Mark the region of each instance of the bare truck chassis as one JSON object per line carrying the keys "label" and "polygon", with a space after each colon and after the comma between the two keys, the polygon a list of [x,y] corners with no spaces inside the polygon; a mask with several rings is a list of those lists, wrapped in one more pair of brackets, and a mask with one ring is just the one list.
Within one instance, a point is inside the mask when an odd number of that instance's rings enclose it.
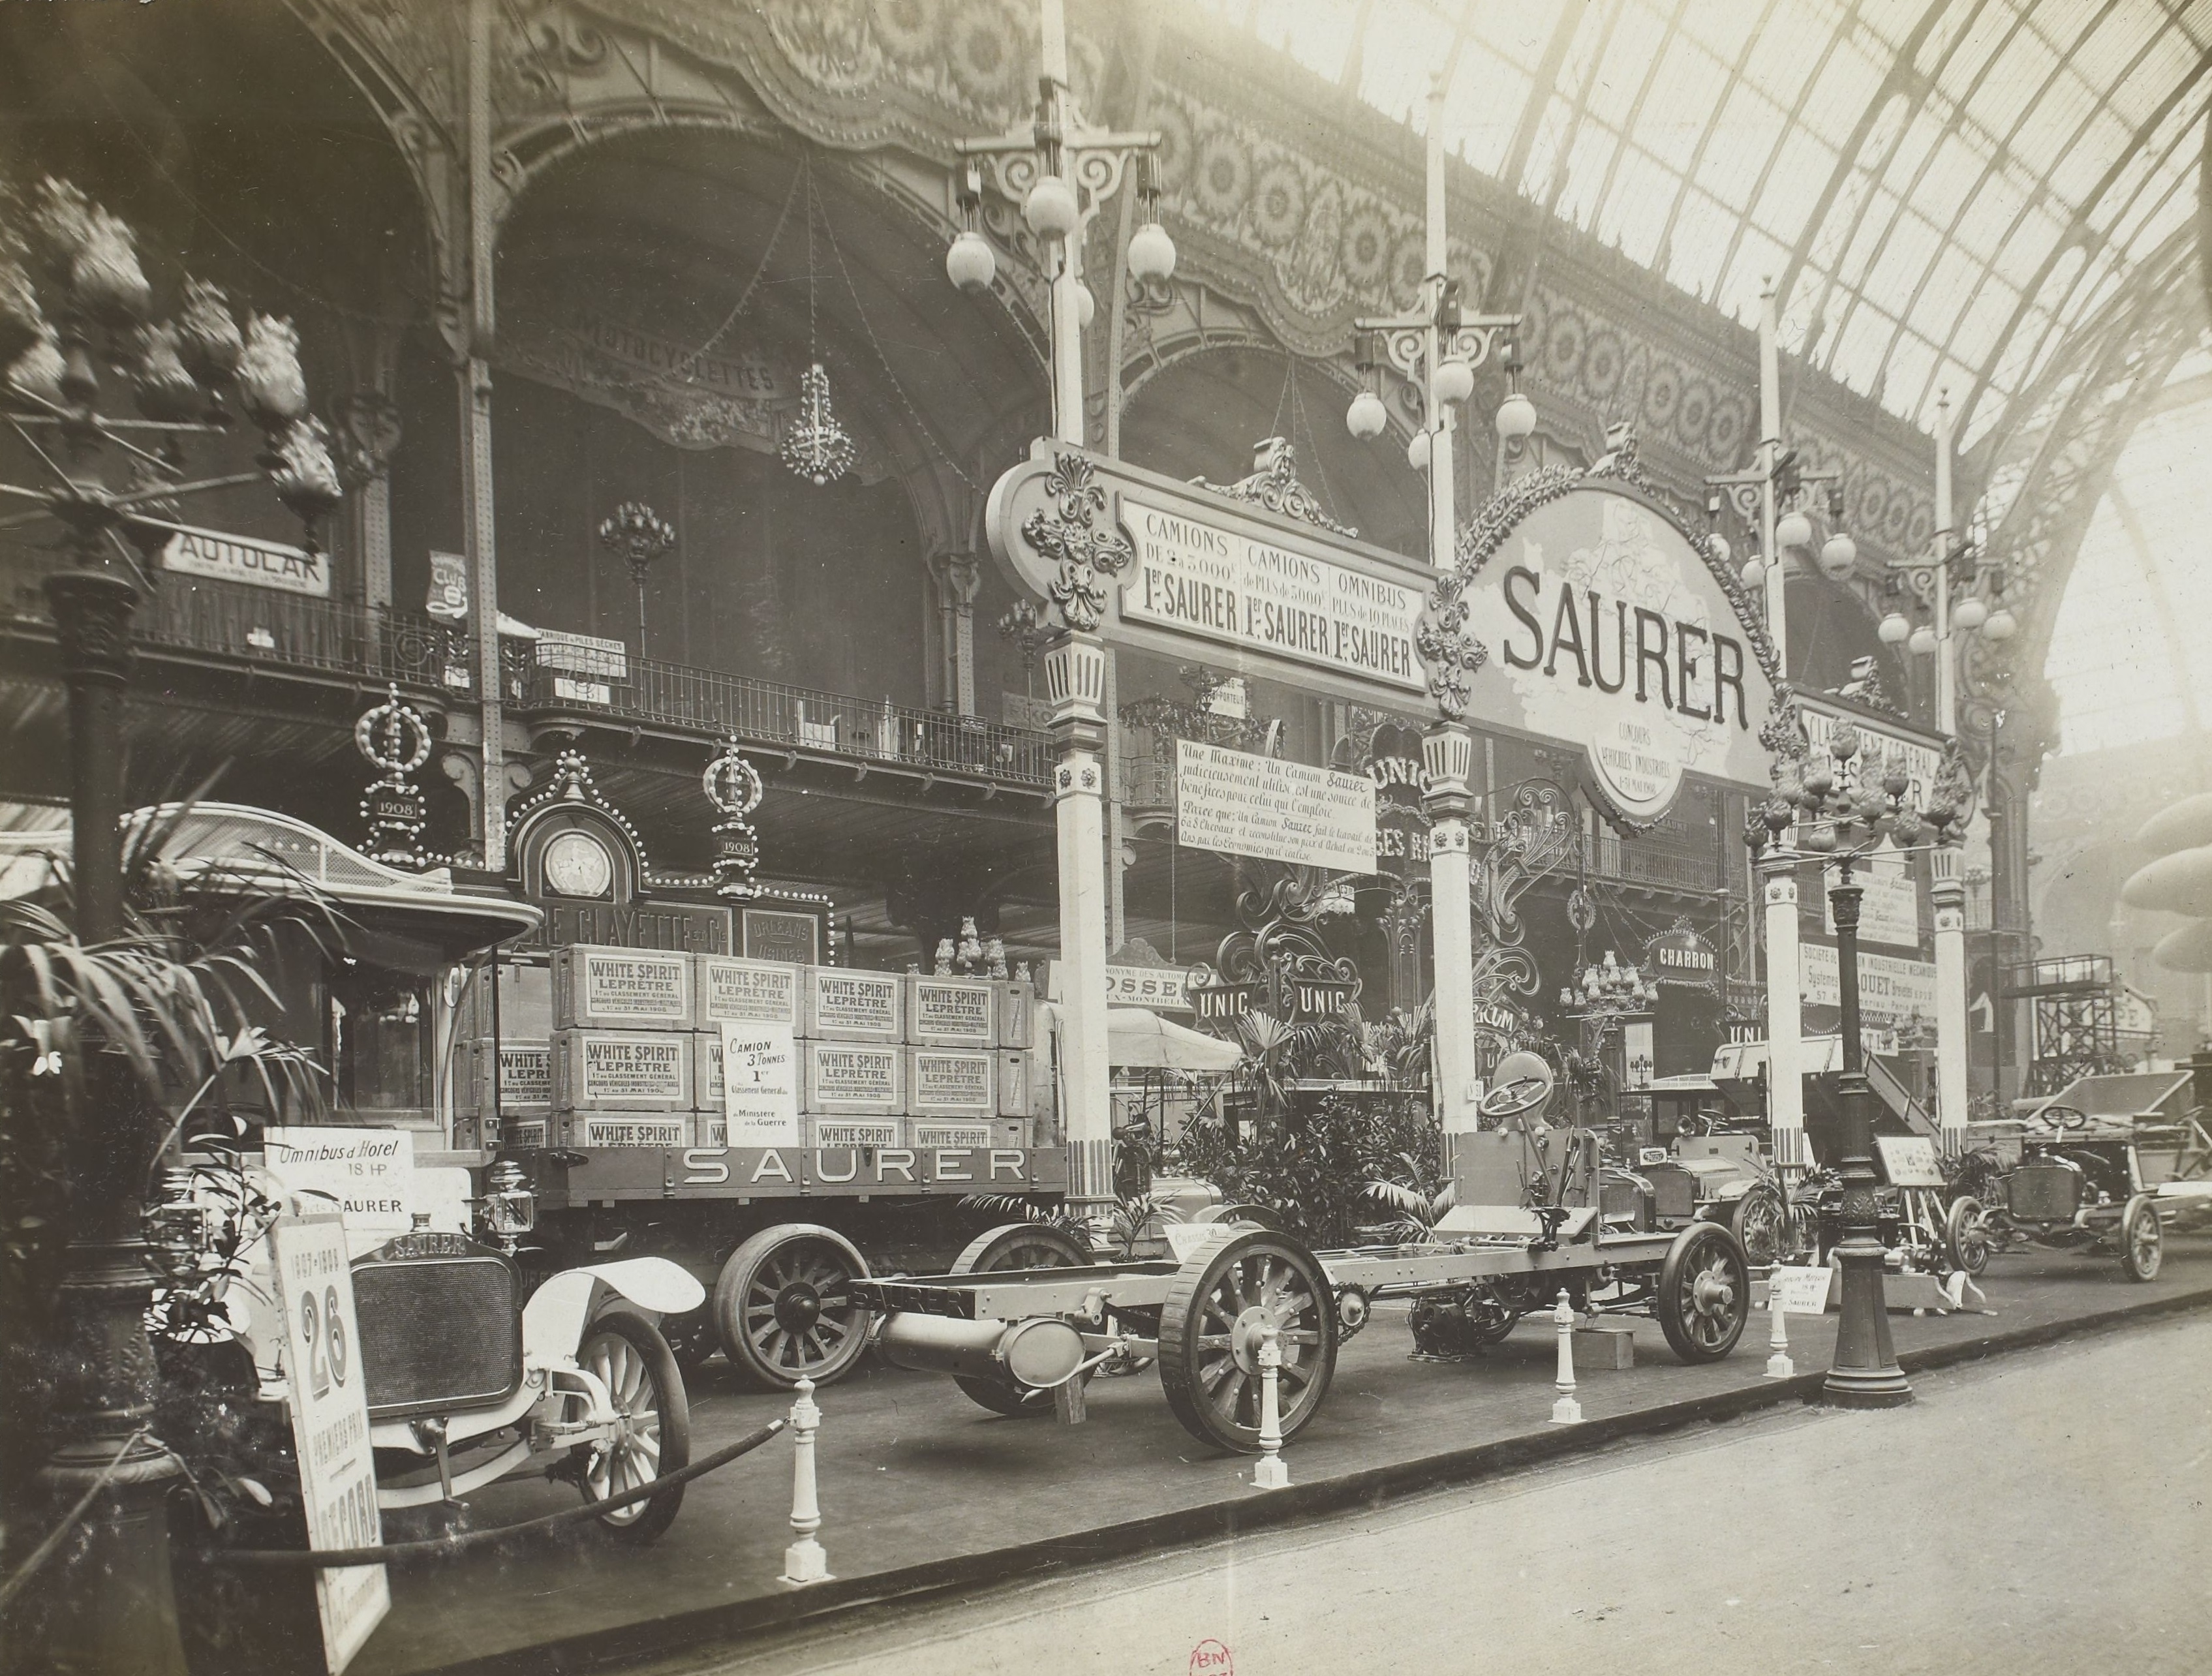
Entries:
{"label": "bare truck chassis", "polygon": [[1049,1409],[1054,1388],[1098,1370],[1131,1371],[1155,1361],[1170,1409],[1196,1439],[1222,1449],[1254,1454],[1260,1448],[1260,1346],[1264,1329],[1273,1327],[1281,1352],[1280,1430],[1287,1440],[1313,1418],[1326,1397],[1340,1344],[1365,1324],[1375,1301],[1409,1297],[1429,1318],[1454,1317],[1474,1345],[1497,1342],[1519,1317],[1565,1292],[1585,1315],[1636,1313],[1656,1316],[1677,1357],[1692,1364],[1725,1357],[1741,1336],[1750,1305],[1749,1271],[1742,1249],[1724,1226],[1700,1222],[1674,1233],[1606,1232],[1595,1207],[1470,1206],[1451,1212],[1426,1241],[1316,1252],[1287,1233],[1242,1220],[1178,1230],[1181,1260],[1095,1265],[1054,1256],[1035,1227],[1016,1224],[979,1238],[945,1276],[853,1281],[851,1303],[878,1315],[877,1348],[894,1364],[951,1375],[979,1403],[1008,1415]]}

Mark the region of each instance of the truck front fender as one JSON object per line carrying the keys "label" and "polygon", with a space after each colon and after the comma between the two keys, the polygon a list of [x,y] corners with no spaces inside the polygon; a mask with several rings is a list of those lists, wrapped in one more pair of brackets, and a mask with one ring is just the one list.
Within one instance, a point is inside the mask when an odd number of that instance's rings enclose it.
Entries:
{"label": "truck front fender", "polygon": [[545,1282],[530,1297],[522,1309],[525,1364],[532,1367],[571,1366],[602,1286],[654,1318],[697,1309],[705,1302],[705,1290],[697,1280],[672,1261],[655,1257],[641,1257],[563,1271]]}

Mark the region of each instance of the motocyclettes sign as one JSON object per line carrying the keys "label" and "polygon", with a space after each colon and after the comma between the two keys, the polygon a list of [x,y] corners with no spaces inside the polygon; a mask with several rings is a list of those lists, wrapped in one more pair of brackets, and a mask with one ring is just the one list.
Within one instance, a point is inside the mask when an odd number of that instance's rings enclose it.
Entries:
{"label": "motocyclettes sign", "polygon": [[1496,721],[1534,736],[1579,744],[1586,756],[1591,787],[1630,821],[1655,821],[1670,809],[1686,773],[1761,787],[1767,783],[1770,752],[1759,736],[1772,704],[1772,686],[1759,654],[1760,638],[1739,613],[1735,584],[1650,499],[1594,475],[1538,483],[1561,492],[1534,502],[1498,539],[1464,591],[1474,629],[1491,640],[1498,680],[1480,683],[1471,719]]}

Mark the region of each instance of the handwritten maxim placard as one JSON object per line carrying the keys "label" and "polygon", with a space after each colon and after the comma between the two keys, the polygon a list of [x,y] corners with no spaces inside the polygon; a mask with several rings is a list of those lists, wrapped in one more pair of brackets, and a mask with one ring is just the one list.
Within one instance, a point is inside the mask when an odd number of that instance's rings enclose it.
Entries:
{"label": "handwritten maxim placard", "polygon": [[1259,859],[1364,875],[1373,872],[1376,855],[1375,786],[1370,779],[1182,739],[1178,741],[1177,805],[1178,840],[1187,846]]}

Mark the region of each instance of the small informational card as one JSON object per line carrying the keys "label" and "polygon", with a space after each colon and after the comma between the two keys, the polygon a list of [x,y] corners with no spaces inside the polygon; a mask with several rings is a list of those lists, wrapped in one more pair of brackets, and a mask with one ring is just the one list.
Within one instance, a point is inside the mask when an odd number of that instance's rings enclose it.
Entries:
{"label": "small informational card", "polygon": [[1768,1277],[1769,1298],[1777,1301],[1784,1314],[1819,1315],[1826,1312],[1834,1272],[1826,1266],[1813,1267],[1776,1266]]}
{"label": "small informational card", "polygon": [[1924,1136],[1885,1136],[1874,1138],[1889,1186],[1910,1188],[1942,1188],[1945,1184],[1934,1142]]}
{"label": "small informational card", "polygon": [[288,1188],[326,1195],[349,1230],[362,1233],[404,1233],[411,1227],[410,1195],[415,1170],[410,1131],[328,1126],[295,1126],[265,1129],[263,1140],[265,1168]]}
{"label": "small informational card", "polygon": [[[311,1550],[324,1552],[379,1545],[382,1540],[364,1379],[355,1350],[360,1342],[343,1222],[334,1215],[279,1219],[269,1235],[280,1307],[285,1321],[284,1357],[294,1438]],[[329,1672],[338,1676],[390,1610],[390,1594],[385,1566],[324,1568],[315,1572],[318,1605]]]}
{"label": "small informational card", "polygon": [[737,1146],[778,1146],[801,1145],[795,1037],[788,1024],[754,1021],[726,1021],[720,1025],[727,1144]]}

